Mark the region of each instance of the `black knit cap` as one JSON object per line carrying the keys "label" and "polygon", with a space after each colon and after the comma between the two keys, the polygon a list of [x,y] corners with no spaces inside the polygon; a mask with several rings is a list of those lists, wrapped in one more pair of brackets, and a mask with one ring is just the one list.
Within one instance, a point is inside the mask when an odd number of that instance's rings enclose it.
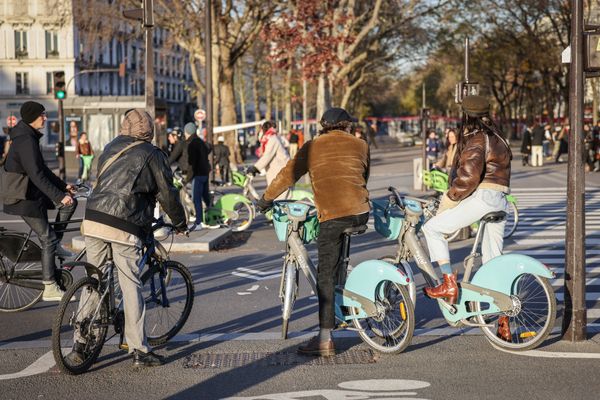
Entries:
{"label": "black knit cap", "polygon": [[26,123],[31,123],[37,119],[45,110],[44,106],[42,104],[32,101],[26,101],[21,107],[20,112],[22,120]]}
{"label": "black knit cap", "polygon": [[350,115],[345,109],[341,108],[329,108],[323,115],[320,121],[321,125],[334,125],[338,123],[343,121],[352,122],[358,122],[358,120]]}
{"label": "black knit cap", "polygon": [[465,113],[469,116],[474,117],[480,117],[489,114],[490,104],[488,100],[484,97],[476,95],[471,95],[464,98],[462,102],[462,108]]}

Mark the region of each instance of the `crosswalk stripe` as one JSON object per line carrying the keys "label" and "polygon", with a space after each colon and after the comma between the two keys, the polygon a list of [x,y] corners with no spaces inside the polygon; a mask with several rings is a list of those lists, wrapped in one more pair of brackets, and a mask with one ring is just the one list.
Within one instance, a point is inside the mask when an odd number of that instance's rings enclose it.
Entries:
{"label": "crosswalk stripe", "polygon": [[[600,300],[600,292],[591,292],[593,293],[588,292],[587,294],[586,292],[586,301],[596,301]],[[564,293],[560,292],[561,293],[555,293],[556,299],[561,302],[564,301]]]}

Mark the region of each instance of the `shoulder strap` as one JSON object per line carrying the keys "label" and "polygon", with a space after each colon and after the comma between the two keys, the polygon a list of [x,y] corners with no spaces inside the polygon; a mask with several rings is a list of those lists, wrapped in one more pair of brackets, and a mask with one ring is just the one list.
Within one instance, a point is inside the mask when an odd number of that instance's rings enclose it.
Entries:
{"label": "shoulder strap", "polygon": [[145,142],[141,140],[133,142],[107,160],[98,173],[96,181],[96,185],[98,181],[100,177],[108,168],[110,166],[124,153],[128,150],[136,146],[144,143]]}

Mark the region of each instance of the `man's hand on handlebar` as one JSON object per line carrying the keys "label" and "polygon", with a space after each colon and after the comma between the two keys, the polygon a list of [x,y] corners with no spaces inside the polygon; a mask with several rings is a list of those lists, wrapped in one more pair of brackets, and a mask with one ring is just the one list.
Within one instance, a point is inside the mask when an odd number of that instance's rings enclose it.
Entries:
{"label": "man's hand on handlebar", "polygon": [[66,188],[69,195],[73,196],[74,195],[77,193],[77,188],[74,186],[70,184],[67,184]]}
{"label": "man's hand on handlebar", "polygon": [[260,172],[256,167],[252,165],[253,166],[248,167],[247,169],[247,173],[252,175],[256,175],[260,173]]}
{"label": "man's hand on handlebar", "polygon": [[62,206],[71,206],[74,202],[73,198],[69,195],[65,195],[65,196],[61,201]]}
{"label": "man's hand on handlebar", "polygon": [[270,210],[273,206],[273,201],[269,201],[265,200],[264,195],[258,200],[257,204],[256,202],[256,207],[258,211],[264,214],[265,213]]}

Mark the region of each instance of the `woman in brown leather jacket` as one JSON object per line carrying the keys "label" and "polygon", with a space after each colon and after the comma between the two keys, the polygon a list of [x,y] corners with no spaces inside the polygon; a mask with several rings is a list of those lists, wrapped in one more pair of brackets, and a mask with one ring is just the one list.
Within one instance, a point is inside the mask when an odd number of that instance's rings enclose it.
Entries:
{"label": "woman in brown leather jacket", "polygon": [[[467,96],[462,102],[463,120],[458,135],[457,153],[454,159],[449,190],[443,196],[436,216],[430,219],[423,228],[432,261],[437,262],[443,274],[443,283],[437,287],[425,288],[425,294],[431,298],[444,298],[451,304],[456,303],[459,294],[456,279],[456,273],[452,270],[446,236],[481,219],[486,214],[497,211],[507,211],[506,193],[509,193],[512,155],[509,145],[489,115],[490,104],[485,98],[478,96]],[[483,262],[502,254],[504,222],[486,224],[482,245]],[[510,342],[511,336],[507,316],[501,316],[498,321],[498,336]]]}

